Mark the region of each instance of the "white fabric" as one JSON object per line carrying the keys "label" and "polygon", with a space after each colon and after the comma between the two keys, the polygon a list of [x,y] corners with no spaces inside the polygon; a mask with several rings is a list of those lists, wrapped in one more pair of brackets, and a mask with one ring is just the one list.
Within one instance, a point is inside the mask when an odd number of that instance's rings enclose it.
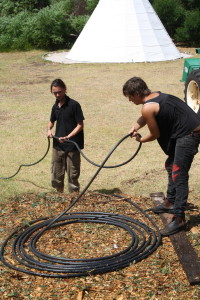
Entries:
{"label": "white fabric", "polygon": [[113,63],[124,62],[149,62],[171,60],[181,58],[181,55],[175,46],[164,27],[148,0],[100,0],[93,13],[80,34],[73,46],[71,50],[66,56],[66,58],[79,61],[96,62],[109,62]]}

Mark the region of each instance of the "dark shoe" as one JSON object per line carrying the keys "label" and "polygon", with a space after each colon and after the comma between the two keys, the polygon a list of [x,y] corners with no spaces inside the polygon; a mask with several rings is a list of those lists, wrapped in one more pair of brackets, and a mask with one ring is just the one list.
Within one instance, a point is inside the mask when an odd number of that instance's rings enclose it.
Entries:
{"label": "dark shoe", "polygon": [[71,194],[75,193],[75,194],[79,193],[79,189],[69,189],[69,193]]}
{"label": "dark shoe", "polygon": [[162,236],[168,236],[176,233],[184,229],[186,225],[185,219],[181,217],[175,216],[171,222],[163,229],[160,231]]}
{"label": "dark shoe", "polygon": [[151,208],[151,212],[152,210],[155,214],[164,213],[168,213],[173,214],[174,212],[174,205],[172,205],[168,207],[167,208],[166,204],[161,204],[155,207]]}

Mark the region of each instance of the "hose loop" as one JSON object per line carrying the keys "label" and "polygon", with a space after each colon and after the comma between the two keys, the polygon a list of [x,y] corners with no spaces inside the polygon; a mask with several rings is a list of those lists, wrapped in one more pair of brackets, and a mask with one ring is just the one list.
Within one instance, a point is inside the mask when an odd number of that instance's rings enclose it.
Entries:
{"label": "hose loop", "polygon": [[[156,225],[147,214],[143,212],[144,216],[151,222],[151,227],[131,217],[118,214],[99,212],[76,212],[65,214],[55,221],[55,219],[42,218],[31,222],[28,227],[18,228],[10,235],[2,245],[0,254],[2,263],[11,269],[35,276],[55,278],[68,278],[92,275],[115,271],[129,266],[133,263],[137,263],[151,255],[159,246],[161,242],[161,236],[159,230]],[[48,230],[65,227],[66,231],[66,226],[80,223],[97,224],[103,224],[110,225],[121,228],[130,236],[129,244],[122,250],[111,255],[106,255],[102,257],[92,258],[73,258],[50,255],[39,250],[38,245],[41,236]],[[12,253],[8,253],[8,249],[7,244],[13,240],[12,249]],[[135,206],[131,199],[122,199]],[[12,264],[13,258],[17,264]],[[12,255],[12,260],[7,258]],[[115,197],[121,197],[117,195],[111,195]],[[6,248],[6,256],[4,254]]]}
{"label": "hose loop", "polygon": [[[104,164],[103,168],[115,168],[120,167],[128,163],[135,158],[138,153],[140,150],[142,143],[139,143],[139,145],[137,149],[133,155],[127,160],[119,164],[114,165],[110,165],[106,166]],[[68,140],[64,142],[67,143],[71,143],[75,145],[77,149],[84,158],[87,161],[91,164],[97,167],[101,167],[101,165],[94,162],[88,158],[86,156],[82,151],[77,143],[71,140]],[[121,142],[125,139],[131,136],[129,135],[131,134],[128,134],[123,137]],[[56,136],[53,136],[53,138],[58,140],[60,139]]]}
{"label": "hose loop", "polygon": [[41,158],[37,161],[33,163],[29,164],[21,164],[16,172],[12,175],[8,177],[0,177],[0,179],[1,179],[5,180],[10,179],[16,176],[19,172],[22,167],[29,167],[37,164],[43,160],[45,158],[49,151],[50,147],[50,140],[48,137],[48,144],[47,149],[45,153],[42,157],[43,158]]}
{"label": "hose loop", "polygon": [[[21,164],[16,172],[12,175],[8,177],[0,177],[0,180],[5,180],[10,179],[14,177],[18,174],[22,167],[28,167],[33,166],[41,162],[47,155],[49,151],[50,147],[50,138],[48,138],[48,144],[47,149],[45,153],[42,158],[35,162],[30,164]],[[126,161],[117,165],[109,166],[103,166],[103,168],[115,168],[120,167],[128,163],[133,159],[134,159],[140,150],[141,146],[141,143],[140,143],[135,153]],[[71,140],[67,140],[66,143],[71,143],[75,145],[77,149],[84,158],[91,164],[98,167],[100,167],[102,166],[92,161],[88,158],[86,156],[81,150],[77,143]],[[131,135],[129,134],[123,137],[122,140],[122,141]],[[55,136],[53,136],[53,138],[58,140],[59,138]]]}
{"label": "hose loop", "polygon": [[[29,226],[15,229],[7,238],[3,243],[1,248],[0,255],[2,263],[8,267],[21,272],[36,276],[56,278],[64,278],[85,276],[93,274],[101,274],[121,269],[128,266],[132,263],[138,262],[147,257],[157,249],[161,242],[161,235],[157,226],[153,220],[148,215],[148,214],[130,200],[117,195],[112,196],[120,198],[132,205],[142,213],[144,217],[150,221],[152,228],[141,222],[131,217],[125,216],[118,214],[99,212],[80,212],[70,213],[68,212],[82,196],[87,190],[97,176],[100,171],[104,166],[109,158],[118,146],[130,135],[125,135],[111,150],[101,164],[89,182],[83,190],[78,196],[64,211],[54,218],[43,218],[30,222]],[[83,223],[104,224],[111,225],[122,228],[130,235],[130,243],[125,249],[114,254],[96,258],[82,259],[73,259],[65,257],[59,257],[43,253],[37,249],[40,237],[46,232],[54,228],[65,226],[76,223]],[[8,259],[8,244],[12,244],[12,250],[11,254],[15,261],[17,266]],[[139,151],[141,144],[140,144],[136,153]],[[47,151],[41,160],[46,156]],[[135,157],[135,153],[131,158]],[[118,165],[109,167],[117,167]]]}

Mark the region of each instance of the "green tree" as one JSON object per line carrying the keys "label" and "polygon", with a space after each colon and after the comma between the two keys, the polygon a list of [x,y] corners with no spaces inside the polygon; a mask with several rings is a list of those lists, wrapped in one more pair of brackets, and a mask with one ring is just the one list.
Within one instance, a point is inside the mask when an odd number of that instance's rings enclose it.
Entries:
{"label": "green tree", "polygon": [[181,0],[181,2],[183,6],[186,10],[195,10],[199,8],[200,4],[199,0]]}
{"label": "green tree", "polygon": [[43,49],[54,50],[63,48],[70,47],[74,40],[74,39],[71,35],[74,29],[71,25],[70,12],[71,8],[68,1],[64,0],[52,6],[41,9],[38,13],[32,13],[25,11],[20,12],[15,16],[1,17],[0,20],[0,51],[19,50],[39,49]]}
{"label": "green tree", "polygon": [[100,0],[86,0],[86,7],[89,14],[91,14],[96,7],[99,1]]}
{"label": "green tree", "polygon": [[200,43],[199,32],[200,24],[199,26],[200,19],[199,0],[152,0],[151,2],[154,8],[166,29],[171,37],[175,39],[177,43],[178,42],[184,43],[190,45],[197,45]]}
{"label": "green tree", "polygon": [[185,16],[185,11],[182,6],[179,0],[154,0],[153,2],[153,6],[159,17],[166,29],[169,34],[173,39],[174,35],[175,37],[176,29],[182,25],[183,25]]}
{"label": "green tree", "polygon": [[197,8],[196,10],[188,11],[187,12],[183,26],[178,28],[175,35],[176,40],[183,43],[187,45],[195,46],[199,46],[200,40],[200,29],[199,31],[200,25],[200,12]]}
{"label": "green tree", "polygon": [[56,4],[50,7],[44,8],[30,18],[27,25],[25,29],[25,35],[27,39],[28,44],[31,44],[33,48],[54,50],[64,48],[71,46],[72,40],[71,34],[72,30],[70,18],[68,9],[69,9],[67,1],[61,1]]}
{"label": "green tree", "polygon": [[31,17],[30,13],[26,12],[22,12],[13,17],[10,16],[6,17],[5,16],[0,18],[0,41],[1,39],[0,47],[0,51],[21,50],[27,50],[31,48],[31,45],[28,45],[27,37],[26,37],[24,33],[24,29],[27,28],[28,22],[29,21]]}
{"label": "green tree", "polygon": [[23,11],[36,12],[50,4],[50,0],[17,0],[19,1],[11,0],[0,0],[0,15],[2,16],[15,15]]}

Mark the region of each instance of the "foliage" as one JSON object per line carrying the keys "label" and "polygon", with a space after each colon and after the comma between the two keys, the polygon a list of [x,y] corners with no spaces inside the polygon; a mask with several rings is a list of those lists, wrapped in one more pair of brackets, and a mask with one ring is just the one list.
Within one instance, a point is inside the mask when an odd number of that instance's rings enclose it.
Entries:
{"label": "foliage", "polygon": [[74,31],[74,35],[78,35],[82,30],[89,18],[89,16],[85,15],[82,15],[78,16],[72,16],[70,20],[71,27],[72,27]]}
{"label": "foliage", "polygon": [[186,10],[190,10],[193,9],[191,10],[198,8],[199,6],[199,0],[181,0],[181,2],[183,6]]}
{"label": "foliage", "polygon": [[181,42],[186,44],[194,46],[200,44],[199,31],[199,23],[200,17],[199,4],[199,0],[152,0],[152,4],[159,17],[164,25],[170,36],[176,40],[176,42]]}
{"label": "foliage", "polygon": [[175,36],[176,40],[177,40],[186,44],[193,45],[199,45],[195,42],[200,42],[200,32],[199,27],[200,29],[200,23],[199,10],[194,10],[192,11],[187,13],[184,23],[183,27],[179,27],[176,31],[176,35]]}
{"label": "foliage", "polygon": [[86,3],[87,10],[89,14],[91,14],[97,5],[99,1],[100,0],[87,0]]}
{"label": "foliage", "polygon": [[[185,9],[188,10],[195,9],[199,8],[199,0],[174,0],[175,4],[178,3]],[[156,4],[157,0],[151,0],[149,1],[154,8],[155,6],[155,2]],[[164,0],[163,0],[163,2],[169,2]]]}
{"label": "foliage", "polygon": [[[68,40],[71,28],[70,25],[69,18],[66,18],[65,13],[63,9],[63,5],[59,3],[51,8],[47,7],[41,10],[36,14],[29,20],[26,28],[25,29],[25,35],[27,38],[28,42],[36,48],[46,49],[50,49],[52,50],[60,47],[64,47]],[[55,8],[56,5],[56,10]]]}
{"label": "foliage", "polygon": [[[84,15],[81,13],[86,12],[86,4],[85,0],[64,0],[60,1],[48,0],[41,1],[34,0],[30,1],[24,0],[17,3],[18,5],[14,6],[14,1],[12,0],[7,1],[3,0],[0,2],[0,6],[4,7],[2,15],[0,18],[0,39],[1,37],[0,51],[21,50],[28,50],[32,48],[54,50],[70,47],[79,33],[80,33],[88,19],[90,15]],[[88,1],[88,9],[92,10],[93,5],[98,1]],[[39,9],[39,5],[43,5],[42,9]],[[48,7],[47,4],[51,4]],[[35,10],[36,7],[38,11]]]}
{"label": "foliage", "polygon": [[1,43],[0,47],[1,51],[12,50],[16,49],[20,50],[27,49],[30,47],[25,36],[24,28],[26,28],[28,24],[27,24],[29,19],[30,13],[26,12],[22,12],[13,17],[2,17],[1,20],[0,25],[1,39]]}
{"label": "foliage", "polygon": [[180,24],[183,24],[184,16],[185,12],[182,6],[181,5],[180,1],[168,0],[155,0],[154,3],[154,8],[157,13],[159,16],[166,29],[169,34],[169,35],[173,37],[176,31],[176,28],[178,28]]}
{"label": "foliage", "polygon": [[[13,0],[0,0],[0,36],[1,42],[0,47],[0,51],[39,49],[45,49],[52,50],[70,48],[86,23],[99,1],[100,0],[21,0],[17,1]],[[187,43],[194,46],[200,44],[199,31],[199,0],[152,0],[150,1],[170,36],[178,42]]]}
{"label": "foliage", "polygon": [[70,11],[70,6],[68,6],[69,3],[65,1],[61,1],[54,5],[53,6],[44,8],[36,14],[34,13],[22,12],[18,14],[13,17],[2,17],[0,24],[0,33],[2,42],[0,46],[0,50],[3,51],[16,49],[17,50],[27,50],[31,48],[42,49],[48,49],[52,50],[69,46],[72,42],[72,38],[70,36],[71,31],[73,30],[70,24],[70,17],[67,15]]}
{"label": "foliage", "polygon": [[50,4],[50,1],[48,0],[21,0],[17,1],[13,0],[0,0],[0,15],[2,16],[15,15],[23,11],[25,11],[36,12]]}

